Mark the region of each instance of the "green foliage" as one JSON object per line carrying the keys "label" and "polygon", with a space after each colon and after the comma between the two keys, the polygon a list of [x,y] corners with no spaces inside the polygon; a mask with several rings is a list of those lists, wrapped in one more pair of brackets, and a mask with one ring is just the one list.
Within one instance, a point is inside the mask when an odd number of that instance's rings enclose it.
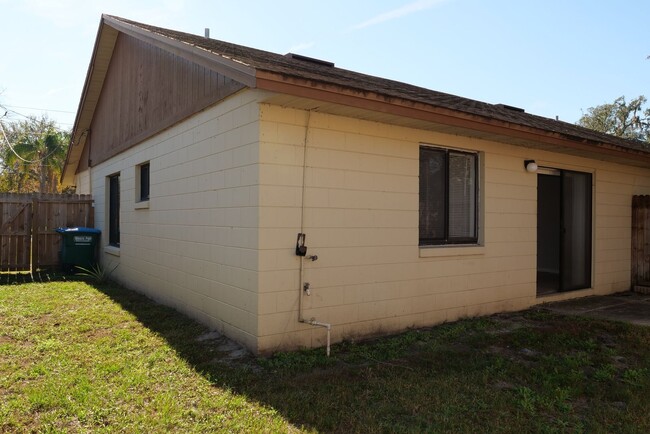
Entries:
{"label": "green foliage", "polygon": [[647,99],[642,95],[626,103],[624,95],[615,99],[613,103],[604,104],[594,107],[589,108],[587,112],[578,120],[578,125],[598,131],[614,135],[620,137],[645,141],[650,141],[650,108],[644,108]]}
{"label": "green foliage", "polygon": [[6,135],[6,141],[4,135],[0,134],[0,183],[0,192],[29,193],[29,192],[56,193],[61,191],[59,182],[69,143],[69,133],[58,130],[54,121],[49,120],[45,115],[40,118],[32,117],[22,121],[13,123],[2,122],[2,126]]}
{"label": "green foliage", "polygon": [[82,271],[75,274],[78,276],[89,278],[94,282],[99,284],[103,284],[109,281],[111,273],[119,266],[119,263],[114,266],[110,271],[103,267],[101,264],[97,263],[89,268],[78,266],[76,268]]}
{"label": "green foliage", "polygon": [[613,379],[616,373],[616,369],[614,365],[610,364],[605,364],[597,368],[594,374],[594,379],[598,381],[607,381]]}
{"label": "green foliage", "polygon": [[334,364],[334,359],[327,357],[322,349],[305,349],[295,352],[287,352],[279,353],[269,358],[260,358],[257,362],[262,366],[269,369],[290,369],[298,371],[308,371],[315,368],[320,368]]}
{"label": "green foliage", "polygon": [[520,407],[525,411],[532,414],[535,412],[536,402],[536,397],[534,392],[529,388],[524,386],[516,389],[517,401]]}
{"label": "green foliage", "polygon": [[[19,285],[0,288],[0,432],[53,432],[70,433],[95,432],[190,433],[223,432],[291,432],[299,431],[281,416],[254,400],[212,385],[189,365],[166,340],[168,331],[162,336],[149,330],[131,313],[123,308],[120,303],[135,303],[134,308],[154,310],[151,321],[166,322],[171,311],[141,297],[134,299],[131,294],[115,287],[104,287],[106,294],[82,281]],[[176,322],[174,333],[180,333],[179,341],[195,343],[197,328],[178,314],[171,318],[191,327],[179,327]]]}
{"label": "green foliage", "polygon": [[650,370],[646,368],[641,368],[639,369],[629,369],[624,372],[622,378],[626,383],[636,386],[640,386],[643,385],[644,381],[648,381],[650,378]]}
{"label": "green foliage", "polygon": [[115,285],[94,286],[78,281],[0,285],[0,432],[198,432],[650,432],[650,328],[604,321],[567,317],[538,310],[461,321],[373,340],[332,345],[332,357],[326,358],[323,348],[278,354],[269,359],[237,358],[221,347],[228,341],[200,339],[208,330],[188,318],[141,295]]}

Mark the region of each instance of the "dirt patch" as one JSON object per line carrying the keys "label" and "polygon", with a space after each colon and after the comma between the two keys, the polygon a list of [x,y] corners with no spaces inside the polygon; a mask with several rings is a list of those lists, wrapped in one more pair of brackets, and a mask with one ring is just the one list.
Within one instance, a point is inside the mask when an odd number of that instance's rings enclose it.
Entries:
{"label": "dirt patch", "polygon": [[43,315],[36,320],[36,323],[40,325],[49,324],[47,325],[51,324],[53,315],[51,313],[47,313]]}
{"label": "dirt patch", "polygon": [[0,335],[0,344],[7,344],[16,342],[16,340],[9,336],[5,335]]}
{"label": "dirt patch", "polygon": [[217,331],[211,331],[201,335],[196,338],[196,341],[209,345],[211,349],[221,354],[219,360],[231,361],[248,358],[251,354],[248,350],[241,345],[223,335]]}
{"label": "dirt patch", "polygon": [[486,331],[490,334],[496,335],[512,333],[517,330],[525,327],[530,328],[543,328],[547,326],[544,323],[538,320],[526,318],[523,314],[513,313],[502,313],[493,315],[489,318],[495,323],[499,325],[492,330]]}
{"label": "dirt patch", "polygon": [[86,332],[85,335],[88,339],[93,340],[105,338],[114,336],[113,330],[105,328],[101,328],[99,329],[93,329]]}

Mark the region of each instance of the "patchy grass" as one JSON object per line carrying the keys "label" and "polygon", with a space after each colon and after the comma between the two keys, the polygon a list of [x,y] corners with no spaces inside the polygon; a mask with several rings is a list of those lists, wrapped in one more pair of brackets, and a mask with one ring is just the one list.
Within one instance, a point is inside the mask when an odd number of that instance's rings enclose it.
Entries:
{"label": "patchy grass", "polygon": [[536,310],[463,321],[368,342],[335,344],[331,358],[326,358],[322,349],[282,354],[266,359],[229,360],[212,340],[196,340],[208,330],[185,317],[128,290],[113,286],[94,287],[82,282],[67,281],[0,286],[0,432],[434,432],[650,432],[650,329],[617,323],[559,316]]}

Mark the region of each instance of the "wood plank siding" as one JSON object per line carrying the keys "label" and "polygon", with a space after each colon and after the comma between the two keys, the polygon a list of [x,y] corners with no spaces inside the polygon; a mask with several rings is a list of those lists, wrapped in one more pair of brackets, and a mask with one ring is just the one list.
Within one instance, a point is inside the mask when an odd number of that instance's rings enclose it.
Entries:
{"label": "wood plank siding", "polygon": [[242,89],[244,85],[199,65],[125,34],[119,34],[112,58],[90,130],[88,151],[82,156],[78,172],[100,163],[205,108]]}
{"label": "wood plank siding", "polygon": [[89,195],[51,194],[42,194],[36,193],[24,194],[2,193],[0,197],[0,272],[9,271],[35,271],[40,268],[59,265],[59,252],[61,244],[61,234],[54,232],[57,227],[93,227],[94,221],[93,198]]}
{"label": "wood plank siding", "polygon": [[650,195],[636,195],[633,197],[632,208],[632,285],[639,285],[646,286],[650,280]]}

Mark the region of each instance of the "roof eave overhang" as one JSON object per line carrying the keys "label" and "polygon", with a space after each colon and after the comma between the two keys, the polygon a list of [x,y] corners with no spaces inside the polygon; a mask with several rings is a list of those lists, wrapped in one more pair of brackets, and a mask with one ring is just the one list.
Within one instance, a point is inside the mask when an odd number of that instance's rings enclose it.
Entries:
{"label": "roof eave overhang", "polygon": [[98,32],[71,137],[71,142],[61,178],[61,183],[66,186],[73,185],[75,176],[86,141],[87,136],[102,89],[118,34],[123,33],[148,43],[152,45],[226,76],[252,88],[256,87],[256,70],[252,67],[180,41],[164,36],[116,19],[107,15],[102,15]]}
{"label": "roof eave overhang", "polygon": [[102,19],[99,26],[96,39],[87,73],[71,135],[71,139],[61,177],[61,183],[65,186],[74,185],[74,178],[87,138],[87,133],[91,123],[99,96],[101,91],[117,36],[117,32],[113,29],[105,26]]}
{"label": "roof eave overhang", "polygon": [[123,33],[141,40],[238,81],[249,87],[334,104],[442,125],[466,132],[477,132],[494,136],[591,153],[604,157],[609,156],[650,167],[650,152],[628,148],[610,143],[587,140],[550,131],[460,111],[340,85],[259,69],[189,44],[150,31],[103,14],[85,82],[72,134],[71,142],[61,180],[64,185],[72,185],[106,76],[118,34]]}
{"label": "roof eave overhang", "polygon": [[273,72],[257,70],[257,88],[279,93],[379,112],[454,127],[461,131],[473,131],[556,147],[581,151],[633,161],[638,165],[642,161],[646,167],[650,167],[650,152],[623,147],[613,144],[572,137],[553,132],[491,118],[417,102],[322,82],[284,75]]}

